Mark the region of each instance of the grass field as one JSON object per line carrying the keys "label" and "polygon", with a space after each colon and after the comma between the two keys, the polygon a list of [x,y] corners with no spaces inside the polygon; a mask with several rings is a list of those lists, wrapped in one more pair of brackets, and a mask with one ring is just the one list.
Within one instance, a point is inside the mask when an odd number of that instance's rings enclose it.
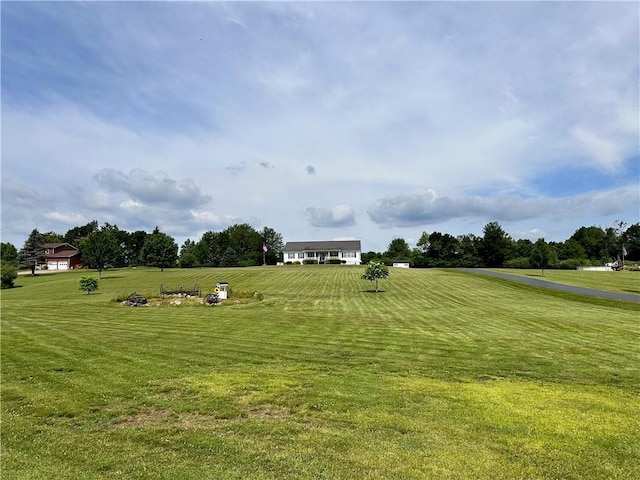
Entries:
{"label": "grass field", "polygon": [[[104,272],[97,294],[87,295],[78,290],[79,271],[18,278],[16,289],[2,290],[2,443],[2,478],[31,479],[639,479],[640,471],[640,304],[558,294],[483,276],[443,270],[393,269],[377,295],[371,283],[359,279],[365,267],[294,266],[234,269],[154,270],[120,270]],[[115,299],[133,291],[157,297],[160,284],[190,286],[197,282],[208,292],[223,279],[243,301],[210,308],[195,304],[122,307]]]}

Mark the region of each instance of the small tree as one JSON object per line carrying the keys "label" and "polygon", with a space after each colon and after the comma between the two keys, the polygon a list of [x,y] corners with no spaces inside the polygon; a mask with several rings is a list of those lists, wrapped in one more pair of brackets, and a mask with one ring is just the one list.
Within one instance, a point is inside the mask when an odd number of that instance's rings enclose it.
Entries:
{"label": "small tree", "polygon": [[86,292],[88,294],[98,289],[98,280],[94,277],[84,276],[79,279],[79,289]]}
{"label": "small tree", "polygon": [[384,264],[376,262],[370,262],[367,266],[366,270],[362,277],[362,279],[375,282],[375,288],[376,294],[378,291],[378,284],[380,279],[388,278],[389,274],[389,270]]}
{"label": "small tree", "polygon": [[0,285],[2,289],[14,287],[14,281],[18,275],[16,266],[14,264],[3,259],[0,263],[1,263],[1,285]]}

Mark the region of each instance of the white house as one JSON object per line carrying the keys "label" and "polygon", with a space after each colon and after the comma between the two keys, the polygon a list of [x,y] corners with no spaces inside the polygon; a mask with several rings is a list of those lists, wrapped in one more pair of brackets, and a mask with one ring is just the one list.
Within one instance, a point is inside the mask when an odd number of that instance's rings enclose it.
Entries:
{"label": "white house", "polygon": [[283,250],[284,262],[298,262],[302,263],[305,259],[310,259],[317,260],[319,264],[330,263],[329,260],[340,260],[343,264],[358,265],[361,263],[361,257],[362,253],[360,240],[345,240],[343,241],[319,241],[297,242],[287,242]]}

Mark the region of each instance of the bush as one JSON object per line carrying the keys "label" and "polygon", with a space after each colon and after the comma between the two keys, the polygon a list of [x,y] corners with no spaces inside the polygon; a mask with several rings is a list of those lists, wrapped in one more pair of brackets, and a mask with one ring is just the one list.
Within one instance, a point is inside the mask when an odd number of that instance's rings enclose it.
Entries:
{"label": "bush", "polygon": [[304,259],[303,262],[303,264],[307,265],[318,264],[318,260],[316,259]]}
{"label": "bush", "polygon": [[0,269],[1,267],[1,285],[0,285],[2,289],[10,288],[14,288],[14,280],[17,278],[18,274],[17,268],[14,264],[2,259]]}
{"label": "bush", "polygon": [[331,258],[326,261],[327,264],[342,264],[342,260],[338,258]]}
{"label": "bush", "polygon": [[517,257],[519,258],[515,258],[505,261],[504,266],[507,268],[524,269],[528,269],[530,266],[529,258],[527,257]]}
{"label": "bush", "polygon": [[572,258],[574,259],[568,259],[560,261],[557,268],[568,270],[574,270],[578,267],[583,266],[590,266],[590,261],[583,259],[578,259]]}
{"label": "bush", "polygon": [[84,276],[79,279],[79,289],[86,292],[88,294],[98,289],[98,280],[94,277]]}

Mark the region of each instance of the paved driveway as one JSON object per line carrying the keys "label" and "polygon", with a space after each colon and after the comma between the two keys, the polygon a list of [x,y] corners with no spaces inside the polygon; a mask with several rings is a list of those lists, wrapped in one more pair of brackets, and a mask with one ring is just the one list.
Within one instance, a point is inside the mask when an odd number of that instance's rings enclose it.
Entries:
{"label": "paved driveway", "polygon": [[612,292],[561,284],[533,278],[517,275],[475,268],[458,268],[457,270],[478,274],[488,275],[539,287],[552,289],[572,293],[616,300],[620,300],[636,302],[640,302],[640,295]]}

